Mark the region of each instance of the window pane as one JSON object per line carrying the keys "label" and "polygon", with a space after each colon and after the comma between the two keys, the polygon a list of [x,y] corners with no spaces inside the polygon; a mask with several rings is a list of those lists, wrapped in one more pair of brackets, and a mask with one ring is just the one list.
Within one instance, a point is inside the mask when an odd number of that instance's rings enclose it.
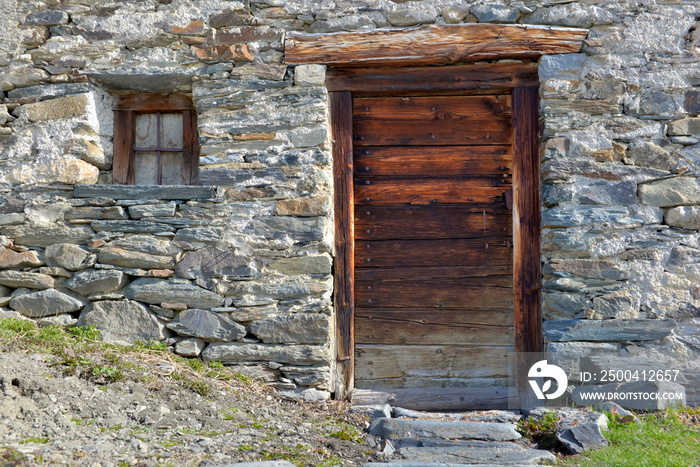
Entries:
{"label": "window pane", "polygon": [[135,117],[135,147],[140,148],[156,148],[157,144],[157,114],[137,114]]}
{"label": "window pane", "polygon": [[163,148],[183,148],[183,117],[181,113],[177,114],[162,114],[161,117],[161,143]]}
{"label": "window pane", "polygon": [[187,183],[184,177],[185,170],[183,153],[179,152],[164,152],[161,154],[162,166],[162,185],[182,185]]}
{"label": "window pane", "polygon": [[136,152],[134,156],[134,172],[135,176],[134,183],[137,185],[158,185],[157,168],[158,167],[157,160],[157,152]]}

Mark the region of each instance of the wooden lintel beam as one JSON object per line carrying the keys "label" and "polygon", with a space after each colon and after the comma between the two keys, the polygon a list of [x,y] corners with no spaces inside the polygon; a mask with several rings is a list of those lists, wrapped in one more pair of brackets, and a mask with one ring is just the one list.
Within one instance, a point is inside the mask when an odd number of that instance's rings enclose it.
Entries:
{"label": "wooden lintel beam", "polygon": [[466,24],[462,25],[433,25],[407,29],[381,29],[358,32],[344,32],[324,34],[288,33],[285,45],[285,61],[289,64],[323,64],[339,66],[412,66],[439,65],[484,60],[494,60],[507,58],[530,60],[542,55],[579,52],[589,30],[557,27],[511,24]]}

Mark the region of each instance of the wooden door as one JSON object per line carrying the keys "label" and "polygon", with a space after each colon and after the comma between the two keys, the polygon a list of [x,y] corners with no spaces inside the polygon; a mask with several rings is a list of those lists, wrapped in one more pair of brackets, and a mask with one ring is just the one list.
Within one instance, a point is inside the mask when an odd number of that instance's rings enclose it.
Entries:
{"label": "wooden door", "polygon": [[507,387],[508,356],[514,345],[513,316],[512,167],[512,100],[510,94],[493,95],[353,97],[353,107],[355,342],[355,387],[373,389],[484,387]]}

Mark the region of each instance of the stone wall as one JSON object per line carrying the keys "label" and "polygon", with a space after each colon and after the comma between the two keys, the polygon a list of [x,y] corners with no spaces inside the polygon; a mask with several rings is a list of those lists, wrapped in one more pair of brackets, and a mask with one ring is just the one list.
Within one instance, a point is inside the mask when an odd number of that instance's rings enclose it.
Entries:
{"label": "stone wall", "polygon": [[[590,1],[528,0],[521,1],[277,0],[253,1],[194,0],[99,1],[93,0],[0,1],[0,181],[2,188],[0,207],[2,314],[47,315],[48,322],[94,322],[119,332],[125,323],[113,317],[139,316],[138,332],[173,342],[178,352],[241,365],[262,363],[269,383],[316,398],[333,391],[332,230],[332,185],[327,101],[322,66],[287,67],[283,62],[283,42],[286,31],[323,32],[466,22],[517,23],[591,28],[582,53],[543,57],[540,64],[542,133],[543,276],[545,332],[553,358],[563,365],[582,355],[598,354],[666,366],[691,365],[700,354],[700,167],[700,5],[695,0]],[[112,100],[122,92],[192,92],[198,115],[202,187],[169,191],[111,187]],[[685,384],[690,398],[696,400],[699,377],[688,369]],[[113,339],[146,338],[136,331]]]}

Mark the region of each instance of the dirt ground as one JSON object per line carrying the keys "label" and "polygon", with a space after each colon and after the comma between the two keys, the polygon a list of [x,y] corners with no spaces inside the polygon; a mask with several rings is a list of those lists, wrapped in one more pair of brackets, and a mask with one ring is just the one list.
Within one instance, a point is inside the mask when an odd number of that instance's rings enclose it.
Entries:
{"label": "dirt ground", "polygon": [[331,466],[360,465],[371,460],[375,440],[366,433],[367,418],[347,413],[348,405],[332,401],[314,404],[282,400],[271,388],[241,376],[227,381],[197,376],[197,386],[177,378],[177,373],[186,371],[162,353],[126,355],[120,360],[120,368],[131,368],[115,382],[108,382],[93,370],[88,379],[79,368],[58,364],[61,360],[52,355],[3,349],[0,341],[0,462],[6,465],[79,465],[102,466],[150,465],[219,465],[257,460],[286,459],[298,465]]}

